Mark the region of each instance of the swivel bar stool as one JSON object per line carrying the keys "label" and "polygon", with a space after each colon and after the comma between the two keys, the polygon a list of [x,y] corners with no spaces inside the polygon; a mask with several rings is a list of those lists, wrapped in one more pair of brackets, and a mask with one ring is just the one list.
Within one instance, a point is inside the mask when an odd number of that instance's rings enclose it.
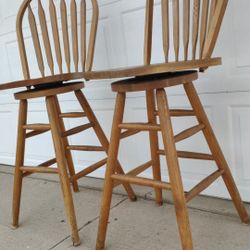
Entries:
{"label": "swivel bar stool", "polygon": [[[75,173],[74,165],[71,154],[71,150],[84,151],[91,151],[95,152],[102,151],[108,153],[109,143],[89,104],[81,90],[84,86],[83,81],[71,82],[68,80],[85,79],[85,72],[90,72],[92,68],[98,20],[98,5],[96,0],[91,0],[92,6],[92,18],[88,45],[87,47],[86,24],[86,4],[85,0],[58,1],[24,0],[17,15],[17,35],[23,73],[25,80],[0,85],[0,90],[22,87],[27,87],[28,90],[16,93],[15,98],[20,101],[15,171],[13,198],[13,226],[18,227],[22,184],[23,177],[27,176],[33,173],[53,173],[59,175],[63,194],[67,219],[70,226],[73,244],[78,246],[80,243],[70,183],[71,182],[75,191],[78,191],[77,179],[87,175],[106,164],[107,158],[100,161],[86,168],[79,173]],[[49,160],[36,166],[24,166],[25,146],[26,139],[39,135],[49,131],[51,132],[55,151],[55,158]],[[49,124],[27,124],[28,104],[28,100],[41,97],[45,99],[49,121]],[[68,139],[69,135],[70,136],[84,131],[88,129],[93,129],[102,146],[78,145],[70,145]],[[73,93],[82,108],[82,112],[71,112],[65,113],[61,111],[58,96],[66,93]],[[26,43],[27,35],[24,35],[24,28],[26,33],[29,26],[38,66],[41,76],[40,78],[31,78],[30,69],[32,65],[28,60],[27,54],[30,48]],[[68,130],[65,127],[63,119],[72,118],[80,118],[85,116],[88,120],[88,123]],[[124,186],[131,200],[135,200],[136,198],[132,189],[129,184],[125,184]],[[117,164],[117,170],[120,174],[124,173],[118,161]],[[58,22],[59,16],[61,21],[61,28],[60,30]],[[80,17],[81,22],[78,26],[77,18]],[[71,21],[69,26],[68,16],[69,12]],[[57,164],[57,168],[51,168],[53,164]],[[50,34],[49,25],[51,25],[52,34]],[[78,44],[81,44],[81,49],[78,48]],[[60,16],[58,13],[58,8],[60,8]],[[72,68],[71,57],[73,60],[73,66]],[[70,12],[68,9],[68,3],[70,6]],[[71,42],[69,37],[71,32]],[[36,14],[33,10],[37,10]]]}
{"label": "swivel bar stool", "polygon": [[[112,90],[117,93],[109,152],[106,171],[105,182],[101,208],[96,249],[101,250],[105,248],[105,240],[108,222],[113,187],[121,183],[127,183],[153,187],[156,191],[156,199],[159,205],[162,201],[162,189],[171,190],[173,197],[179,231],[183,250],[193,250],[193,245],[188,213],[186,204],[220,177],[222,177],[242,221],[249,225],[250,221],[230,171],[193,84],[198,77],[198,72],[192,69],[199,69],[203,71],[210,66],[221,64],[221,59],[211,57],[227,4],[227,0],[196,1],[162,0],[161,5],[162,10],[163,46],[166,62],[161,64],[151,65],[151,54],[153,23],[154,0],[146,0],[146,10],[144,56],[145,65],[126,69],[118,69],[102,72],[90,72],[87,77],[91,79],[92,75],[96,78],[129,77],[134,77],[112,83]],[[151,160],[126,174],[118,174],[116,164],[119,148],[120,140],[126,137],[143,131],[148,131],[151,149]],[[215,161],[218,169],[198,184],[188,192],[184,192],[178,158],[185,158]],[[123,123],[123,117],[127,93],[143,91],[146,95],[148,123]],[[194,135],[198,132],[202,132],[210,149],[211,154],[182,151],[177,151],[175,144]],[[165,89],[178,85],[182,85],[192,107],[190,110],[176,110],[170,109]],[[198,124],[174,136],[171,117],[186,117],[193,116],[197,119]],[[165,156],[168,168],[169,182],[162,181],[161,176],[159,156]],[[153,179],[144,178],[136,176],[152,166],[153,170]],[[169,62],[170,43],[171,31],[173,29],[173,49],[175,56],[175,62]],[[181,29],[183,33],[183,47],[184,55],[180,56],[180,33]],[[162,137],[164,148],[160,150],[158,140],[158,132]],[[195,55],[198,41],[200,45],[198,56]],[[192,46],[189,45],[191,27],[192,29]],[[183,30],[179,23],[183,20]],[[189,60],[189,50],[193,51]],[[183,6],[183,11],[180,11],[180,6]],[[173,21],[169,20],[172,15]],[[192,24],[190,21],[192,16]]]}

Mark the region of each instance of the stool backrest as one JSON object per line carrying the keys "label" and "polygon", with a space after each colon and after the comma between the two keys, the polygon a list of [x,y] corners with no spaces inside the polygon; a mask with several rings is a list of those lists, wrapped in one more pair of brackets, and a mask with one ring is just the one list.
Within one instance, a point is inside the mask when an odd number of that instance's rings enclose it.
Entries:
{"label": "stool backrest", "polygon": [[[161,0],[162,20],[162,35],[163,39],[162,44],[166,63],[170,61],[170,52],[172,48],[173,50],[175,62],[210,58],[212,54],[218,35],[224,15],[228,1],[229,0]],[[144,64],[147,65],[151,63],[152,45],[153,23],[154,0],[146,0],[145,38],[144,41]]]}
{"label": "stool backrest", "polygon": [[[41,77],[55,75],[55,65],[59,73],[81,72],[90,71],[92,68],[98,21],[99,16],[99,12],[97,0],[61,0],[57,1],[53,0],[24,0],[19,10],[16,23],[18,41],[23,73],[25,79],[30,79],[30,71],[27,56],[28,49],[24,36],[24,19],[26,18],[28,22],[37,62]],[[92,15],[89,36],[87,36],[87,2],[91,2]],[[49,72],[45,72],[45,65],[49,67]],[[88,42],[86,37],[89,37]]]}

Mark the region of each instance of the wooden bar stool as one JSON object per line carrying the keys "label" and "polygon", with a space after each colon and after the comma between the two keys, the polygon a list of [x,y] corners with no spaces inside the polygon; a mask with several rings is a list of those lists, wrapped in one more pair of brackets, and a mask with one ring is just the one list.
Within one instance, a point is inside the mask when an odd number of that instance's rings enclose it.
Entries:
{"label": "wooden bar stool", "polygon": [[[103,197],[101,207],[96,249],[101,250],[105,248],[105,241],[110,209],[113,188],[121,183],[134,184],[152,187],[156,190],[156,201],[160,204],[162,200],[161,193],[163,188],[172,192],[182,246],[183,250],[194,250],[188,213],[186,204],[220,177],[222,177],[243,223],[250,223],[249,218],[238,191],[229,168],[221,150],[193,84],[198,78],[198,72],[190,69],[199,67],[201,71],[212,65],[220,64],[220,59],[210,58],[218,35],[228,0],[212,1],[183,1],[184,11],[183,19],[184,55],[182,59],[179,54],[179,37],[180,21],[179,0],[171,0],[173,21],[173,36],[175,56],[175,62],[169,62],[170,12],[169,1],[162,1],[163,41],[166,63],[150,65],[153,23],[153,13],[154,1],[147,0],[146,12],[144,58],[145,66],[139,66],[134,68],[120,69],[103,72],[90,72],[89,77],[93,76],[103,78],[135,76],[133,78],[117,81],[112,84],[112,90],[117,93],[107,165]],[[151,160],[125,174],[118,174],[116,164],[121,139],[143,131],[149,133],[151,152]],[[182,158],[215,161],[218,169],[203,180],[188,192],[184,192],[178,158]],[[124,122],[123,117],[127,92],[145,91],[148,120],[147,124],[139,122],[133,123]],[[212,154],[183,151],[178,151],[175,144],[190,137],[202,131]],[[177,110],[170,109],[165,89],[178,85],[182,85],[193,109]],[[173,132],[171,117],[190,117],[191,115],[197,118],[197,125],[187,129],[176,135]],[[168,168],[169,182],[161,181],[159,155],[165,156]],[[193,27],[192,60],[188,60],[190,19],[191,13],[191,3],[193,7]],[[137,176],[149,167],[153,167],[153,179],[139,177]],[[200,50],[199,56],[196,60],[196,44],[200,37]],[[162,137],[164,148],[160,150],[158,142],[158,133]],[[201,21],[198,20],[201,14]]]}
{"label": "wooden bar stool", "polygon": [[[82,81],[73,82],[69,80],[84,79],[86,72],[90,72],[92,68],[98,20],[99,16],[98,5],[96,0],[91,0],[92,6],[92,18],[89,39],[87,44],[86,19],[87,13],[85,0],[58,1],[24,0],[20,8],[17,17],[17,35],[23,73],[25,80],[0,85],[0,90],[23,87],[28,89],[15,94],[15,98],[20,101],[15,171],[13,198],[13,226],[17,227],[19,222],[19,218],[22,184],[23,178],[33,173],[44,173],[59,174],[67,219],[70,226],[73,244],[78,246],[80,243],[70,183],[72,183],[74,191],[78,191],[77,179],[87,175],[106,164],[107,158],[103,159],[79,172],[75,174],[74,164],[71,154],[71,150],[82,151],[104,152],[108,153],[109,143],[89,104],[81,90],[85,86]],[[43,133],[51,131],[55,152],[55,158],[49,160],[36,166],[27,166],[24,164],[26,139],[43,134]],[[49,123],[45,124],[27,124],[28,106],[28,101],[35,98],[44,98],[46,104]],[[93,129],[100,143],[100,146],[80,145],[70,145],[68,139],[69,136],[75,135],[88,129]],[[58,95],[69,93],[74,94],[83,111],[78,112],[69,112],[65,113],[61,111]],[[27,22],[29,25],[30,31],[38,66],[40,73],[40,77],[36,78],[31,78],[31,70],[34,63],[29,62],[27,52],[31,49],[26,41],[28,27],[24,26]],[[68,118],[81,118],[82,116],[88,119],[88,123],[66,130],[63,120]],[[123,184],[131,200],[136,200],[135,194],[129,184]],[[118,173],[124,174],[119,162],[116,162]],[[61,29],[58,28],[58,20],[59,16],[61,21]],[[68,12],[70,12],[70,26],[68,24]],[[78,13],[81,21],[79,26],[77,21]],[[57,164],[57,168],[51,168],[53,164]],[[50,23],[52,34],[48,31]],[[60,16],[56,11],[60,7]],[[39,33],[38,24],[40,25],[41,33]],[[70,2],[70,11],[68,9],[68,2]],[[81,44],[81,49],[78,48],[78,44]],[[71,32],[71,40],[68,38]],[[54,39],[52,43],[50,39]]]}

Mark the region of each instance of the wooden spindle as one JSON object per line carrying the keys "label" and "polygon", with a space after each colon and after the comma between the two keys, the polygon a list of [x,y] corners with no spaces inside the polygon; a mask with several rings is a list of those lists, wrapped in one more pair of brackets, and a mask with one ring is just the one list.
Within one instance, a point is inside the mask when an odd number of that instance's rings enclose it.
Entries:
{"label": "wooden spindle", "polygon": [[163,47],[165,59],[165,62],[168,62],[169,58],[169,0],[162,0],[161,5],[162,3],[162,29],[163,43]]}
{"label": "wooden spindle", "polygon": [[208,21],[209,2],[209,0],[203,0],[202,11],[201,23],[200,38],[200,58],[202,58],[203,51],[206,37]]}
{"label": "wooden spindle", "polygon": [[77,9],[75,0],[71,0],[71,6],[70,4],[71,14],[71,23],[72,41],[72,49],[74,64],[76,73],[77,72],[78,72],[79,55],[78,48],[78,39],[77,22]]}
{"label": "wooden spindle", "polygon": [[175,60],[178,61],[179,59],[179,43],[180,45],[179,36],[179,18],[179,0],[173,0],[173,32],[174,44],[175,56]]}
{"label": "wooden spindle", "polygon": [[65,0],[61,0],[60,8],[61,12],[61,17],[62,31],[64,47],[65,59],[67,67],[68,72],[70,72],[70,48],[69,41],[68,26],[67,13],[67,9],[66,5]]}
{"label": "wooden spindle", "polygon": [[214,14],[212,19],[210,28],[208,32],[207,38],[205,42],[202,58],[209,58],[211,55],[215,46],[215,44],[217,40],[219,32],[222,22],[225,12],[228,2],[228,0],[219,0],[221,1],[217,1]]}
{"label": "wooden spindle", "polygon": [[27,57],[26,49],[24,40],[22,27],[23,21],[23,17],[25,12],[28,5],[28,3],[27,2],[23,2],[21,5],[17,15],[16,24],[17,37],[19,50],[22,68],[23,74],[25,80],[30,79],[30,75],[29,66],[28,62]]}
{"label": "wooden spindle", "polygon": [[89,40],[88,51],[87,57],[85,70],[88,71],[89,71],[92,69],[94,53],[95,46],[96,40],[96,35],[98,23],[99,14],[99,10],[97,0],[91,0],[92,2],[93,9],[91,27]]}
{"label": "wooden spindle", "polygon": [[41,3],[41,0],[38,0],[38,12],[41,29],[42,35],[47,61],[51,74],[54,75],[54,65],[52,53],[49,37],[47,24],[44,9]]}
{"label": "wooden spindle", "polygon": [[86,56],[86,2],[85,0],[81,0],[80,12],[81,20],[81,58],[82,68],[83,72],[85,70]]}
{"label": "wooden spindle", "polygon": [[51,21],[52,30],[54,42],[55,49],[57,62],[59,69],[60,73],[63,73],[62,66],[62,60],[61,49],[59,36],[58,25],[57,19],[56,8],[54,2],[54,0],[50,0],[49,5],[49,9]]}
{"label": "wooden spindle", "polygon": [[200,10],[200,0],[194,0],[193,5],[193,26],[192,43],[192,56],[194,60],[196,56],[196,51],[198,38],[199,28]]}
{"label": "wooden spindle", "polygon": [[38,34],[35,17],[32,10],[30,4],[28,7],[28,17],[31,33],[34,47],[37,60],[38,66],[42,76],[44,77],[45,76],[45,72],[43,60],[42,54],[41,47]]}
{"label": "wooden spindle", "polygon": [[217,0],[209,0],[211,1],[210,6],[209,20],[208,23],[209,23],[208,26],[208,31],[209,29],[210,31],[211,25],[215,11],[217,2]]}
{"label": "wooden spindle", "polygon": [[188,49],[189,45],[190,27],[190,0],[184,0],[183,3],[183,36],[184,54],[184,60],[188,60]]}
{"label": "wooden spindle", "polygon": [[154,4],[154,0],[147,0],[146,5],[145,25],[144,40],[144,64],[146,65],[150,64],[151,60],[152,42],[153,23],[153,16]]}

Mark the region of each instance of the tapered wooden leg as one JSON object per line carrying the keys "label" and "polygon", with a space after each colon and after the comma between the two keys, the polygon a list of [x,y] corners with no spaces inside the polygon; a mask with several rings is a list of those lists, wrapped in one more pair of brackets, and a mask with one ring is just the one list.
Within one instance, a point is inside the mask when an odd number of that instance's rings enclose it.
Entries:
{"label": "tapered wooden leg", "polygon": [[[63,137],[62,140],[64,145],[66,157],[69,173],[71,177],[75,175],[75,171],[74,164],[72,157],[71,151],[69,150],[67,150],[67,146],[69,146],[68,138],[67,137]],[[73,189],[76,192],[80,191],[79,190],[78,184],[76,179],[73,179],[72,183]],[[63,118],[59,118],[59,124],[62,132],[63,131],[64,133],[65,129],[65,126],[63,120]],[[59,115],[61,112],[61,111],[58,99],[55,95],[55,97],[57,112]]]}
{"label": "tapered wooden leg", "polygon": [[191,104],[194,111],[195,111],[197,118],[199,122],[205,124],[205,129],[203,129],[203,133],[205,137],[211,152],[217,164],[218,168],[224,171],[222,176],[225,183],[233,201],[236,208],[243,223],[250,224],[250,220],[244,205],[241,199],[239,192],[235,183],[229,167],[227,163],[220,147],[213,131],[203,107],[198,95],[192,82],[187,84],[184,84],[184,88]]}
{"label": "tapered wooden leg", "polygon": [[[152,163],[153,175],[154,179],[158,181],[161,181],[161,177],[160,162],[159,154],[156,152],[159,150],[158,135],[157,131],[151,131],[149,132],[150,146]],[[150,91],[147,91],[146,94],[147,107],[148,121],[149,123],[156,124],[157,120],[155,114],[156,107],[155,106],[155,99],[154,90]],[[156,203],[160,205],[162,205],[162,190],[158,188],[155,188]]]}
{"label": "tapered wooden leg", "polygon": [[19,106],[19,113],[17,143],[16,155],[15,170],[14,183],[13,196],[12,211],[13,219],[12,223],[13,227],[18,227],[19,219],[20,205],[21,197],[22,183],[23,175],[22,177],[22,172],[19,168],[24,165],[25,144],[25,140],[26,130],[22,127],[26,124],[27,120],[27,100],[21,100]]}
{"label": "tapered wooden leg", "polygon": [[181,176],[176,150],[174,137],[169,109],[166,94],[163,88],[162,89],[157,90],[157,100],[160,122],[161,129],[164,146],[168,167],[170,182],[172,190],[175,208],[179,230],[180,235],[182,243],[183,250],[193,250],[193,246],[192,239],[188,214],[182,181]]}
{"label": "tapered wooden leg", "polygon": [[[109,146],[109,142],[95,115],[90,106],[82,91],[79,90],[74,92],[82,108],[86,114],[90,122],[91,122],[94,124],[95,124],[93,128],[98,138],[106,153],[108,154]],[[135,201],[136,200],[136,196],[132,188],[129,184],[125,184],[123,185],[131,201]],[[117,167],[116,169],[117,173],[122,174],[124,174],[124,172],[119,162],[117,162]]]}
{"label": "tapered wooden leg", "polygon": [[65,151],[63,143],[61,139],[61,130],[56,105],[56,101],[55,96],[46,97],[46,101],[49,119],[51,126],[51,130],[55,151],[59,173],[61,185],[62,188],[65,207],[67,217],[71,230],[73,245],[80,245],[80,240],[78,232],[76,219],[74,206],[72,194],[71,190],[69,177],[67,171],[67,163],[65,157]]}
{"label": "tapered wooden leg", "polygon": [[122,122],[123,118],[125,102],[125,98],[126,98],[124,93],[118,93],[117,96],[115,109],[114,113],[112,129],[111,136],[111,141],[109,149],[106,172],[105,176],[104,189],[103,193],[101,206],[99,223],[97,239],[96,250],[103,250],[105,246],[105,241],[108,222],[112,195],[113,184],[113,180],[111,179],[111,175],[114,174],[117,166],[116,161],[117,163],[118,149],[119,151],[120,135],[121,131],[118,126]]}

